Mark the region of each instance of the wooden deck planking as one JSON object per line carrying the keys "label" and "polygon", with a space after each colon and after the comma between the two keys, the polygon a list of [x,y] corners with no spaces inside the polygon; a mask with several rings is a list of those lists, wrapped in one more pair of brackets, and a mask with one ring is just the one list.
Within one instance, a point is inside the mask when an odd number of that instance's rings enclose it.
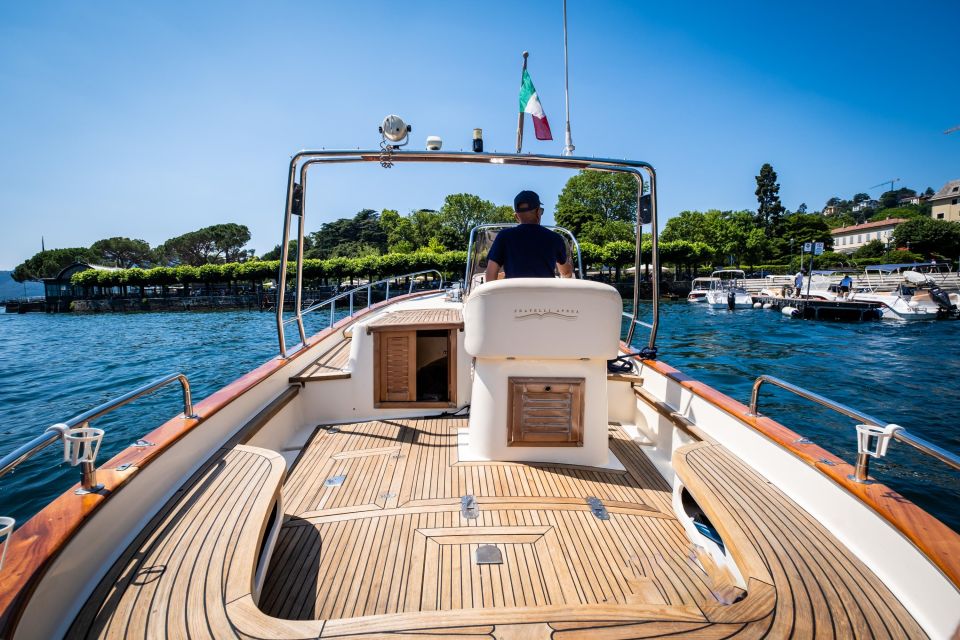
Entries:
{"label": "wooden deck planking", "polygon": [[[390,634],[430,637],[483,635],[568,638],[704,637],[921,637],[924,633],[878,579],[807,513],[721,447],[704,442],[680,450],[674,464],[692,493],[708,503],[749,584],[745,600],[721,606],[713,596],[714,578],[697,562],[679,522],[671,515],[670,489],[624,432],[611,428],[611,446],[626,467],[626,472],[560,465],[458,462],[455,436],[465,419],[434,418],[378,421],[318,428],[282,490],[286,513],[258,606],[251,597],[250,578],[260,520],[266,520],[262,485],[283,466],[244,447],[225,453],[192,481],[121,558],[75,621],[70,637],[330,637]],[[473,556],[481,544],[495,545],[503,555],[503,565],[477,565]],[[594,517],[583,500],[588,494],[603,498],[612,517],[604,522]],[[480,508],[476,520],[461,517],[459,496],[474,492]],[[323,487],[324,479],[343,472],[347,477],[340,486]]]}
{"label": "wooden deck planking", "polygon": [[[669,487],[645,459],[624,454],[627,472],[560,465],[501,463],[459,463],[457,455],[457,430],[466,426],[466,418],[441,418],[380,421],[319,428],[282,491],[288,516],[263,591],[261,605],[269,615],[293,619],[334,619],[419,611],[440,611],[462,608],[625,603],[643,596],[634,592],[634,584],[650,585],[670,603],[692,606],[710,594],[701,568],[688,561],[687,542],[677,521],[662,509],[669,506]],[[473,559],[478,545],[495,543],[503,553],[505,564],[477,566]],[[601,497],[619,517],[608,522],[594,518],[584,500],[587,496]],[[460,515],[460,495],[475,494],[481,511],[474,521]],[[429,536],[432,529],[478,532],[455,543],[447,536]],[[614,451],[632,446],[625,433],[612,430]],[[545,531],[537,540],[526,540],[516,532],[538,526]],[[339,487],[323,487],[324,480],[340,473],[347,476]],[[644,574],[640,568],[667,565],[663,572]],[[305,547],[319,540],[327,541],[319,552]]]}
{"label": "wooden deck planking", "polygon": [[462,311],[458,308],[451,309],[422,309],[398,311],[381,315],[366,325],[368,332],[382,330],[391,330],[406,327],[421,329],[463,328],[463,322]]}
{"label": "wooden deck planking", "polygon": [[711,494],[710,500],[700,499],[703,506],[717,504],[738,527],[729,535],[744,539],[762,558],[777,596],[767,632],[772,636],[813,637],[925,637],[924,632],[875,574],[856,558],[818,521],[722,447],[703,443],[680,450],[678,472],[687,481],[693,472]]}
{"label": "wooden deck planking", "polygon": [[278,454],[243,446],[223,451],[188,483],[127,550],[102,581],[75,620],[68,634],[72,638],[133,638],[176,637],[211,638],[222,637],[222,630],[233,628],[226,610],[229,601],[250,593],[253,559],[263,522],[251,516],[255,512],[264,517],[282,478],[283,462]]}

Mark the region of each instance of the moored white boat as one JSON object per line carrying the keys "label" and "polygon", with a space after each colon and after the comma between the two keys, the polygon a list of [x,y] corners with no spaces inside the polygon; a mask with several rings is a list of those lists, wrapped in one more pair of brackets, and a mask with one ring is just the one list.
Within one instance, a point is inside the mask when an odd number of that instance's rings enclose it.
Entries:
{"label": "moored white boat", "polygon": [[745,279],[745,272],[737,269],[715,270],[711,276],[710,288],[706,295],[706,301],[712,308],[753,308],[753,300],[742,284]]}
{"label": "moored white boat", "polygon": [[809,293],[809,297],[827,300],[842,300],[881,303],[882,319],[908,321],[956,317],[960,301],[960,293],[943,291],[929,275],[910,270],[904,271],[901,275],[901,281],[894,285],[892,290],[882,290],[874,284],[875,280],[870,278],[870,268],[863,282],[855,281],[849,291],[842,291],[839,285],[821,277],[819,280],[814,276]]}
{"label": "moored white boat", "polygon": [[[757,378],[749,408],[657,359],[659,281],[654,278],[651,328],[638,355],[632,342],[641,321],[631,317],[620,341],[622,302],[613,287],[580,279],[520,279],[483,283],[484,242],[471,242],[463,289],[414,291],[421,273],[390,280],[392,297],[376,303],[369,296],[374,282],[284,317],[288,257],[282,254],[277,317],[280,355],[195,405],[183,376],[169,376],[76,417],[18,448],[0,462],[4,474],[43,448],[110,436],[87,429],[89,422],[169,382],[184,385],[184,410],[99,467],[93,450],[75,450],[85,493],[65,492],[10,537],[0,575],[0,636],[9,638],[100,637],[328,638],[393,637],[858,637],[949,637],[960,628],[960,535],[869,475],[869,461],[890,446],[912,446],[957,470],[960,459],[904,429],[771,377]],[[844,414],[860,425],[859,458],[852,465],[758,412],[761,386],[774,385]],[[525,154],[392,151],[387,160],[406,169],[436,163],[536,166],[626,173],[650,189],[652,246],[657,247],[657,174],[644,162]],[[383,163],[384,150],[302,151],[291,159],[281,246],[303,231],[308,171],[339,163]],[[351,315],[311,337],[303,329],[303,314],[349,309]],[[297,256],[296,287],[302,284],[303,256]]]}
{"label": "moored white boat", "polygon": [[687,297],[687,302],[704,302],[712,284],[716,279],[712,277],[696,277],[691,284],[691,290]]}

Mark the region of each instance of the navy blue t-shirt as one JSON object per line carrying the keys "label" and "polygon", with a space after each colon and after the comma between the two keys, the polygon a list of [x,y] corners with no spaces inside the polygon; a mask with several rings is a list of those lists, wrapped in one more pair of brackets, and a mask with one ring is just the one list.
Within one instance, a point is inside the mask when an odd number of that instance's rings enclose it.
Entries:
{"label": "navy blue t-shirt", "polygon": [[554,277],[556,265],[566,263],[567,259],[566,245],[561,236],[553,231],[538,224],[519,224],[519,225],[501,230],[496,237],[488,253],[488,260],[493,260],[503,267],[506,278],[533,277]]}

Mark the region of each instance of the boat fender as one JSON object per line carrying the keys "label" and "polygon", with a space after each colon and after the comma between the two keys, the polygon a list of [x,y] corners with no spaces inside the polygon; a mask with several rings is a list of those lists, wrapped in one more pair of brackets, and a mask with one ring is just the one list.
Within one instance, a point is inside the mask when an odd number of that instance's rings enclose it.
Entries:
{"label": "boat fender", "polygon": [[753,308],[758,309],[762,308],[763,307],[762,303],[758,302],[757,302],[753,304]]}
{"label": "boat fender", "polygon": [[764,303],[762,306],[763,309],[769,309],[773,307],[773,304],[768,302],[769,303]]}
{"label": "boat fender", "polygon": [[791,317],[799,317],[800,313],[799,309],[789,306],[781,308],[781,312],[785,315]]}

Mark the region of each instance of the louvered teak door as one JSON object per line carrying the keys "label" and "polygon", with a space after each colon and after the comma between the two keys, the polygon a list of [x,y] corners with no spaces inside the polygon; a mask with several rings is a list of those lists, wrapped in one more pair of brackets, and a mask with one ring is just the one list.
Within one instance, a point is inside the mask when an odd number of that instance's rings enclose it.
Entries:
{"label": "louvered teak door", "polygon": [[389,402],[412,402],[416,400],[416,331],[381,331],[374,335],[378,368],[376,398],[378,403]]}
{"label": "louvered teak door", "polygon": [[507,432],[508,446],[583,446],[583,424],[584,406],[583,402],[584,378],[559,378],[509,377],[508,382],[508,396],[509,400]]}

